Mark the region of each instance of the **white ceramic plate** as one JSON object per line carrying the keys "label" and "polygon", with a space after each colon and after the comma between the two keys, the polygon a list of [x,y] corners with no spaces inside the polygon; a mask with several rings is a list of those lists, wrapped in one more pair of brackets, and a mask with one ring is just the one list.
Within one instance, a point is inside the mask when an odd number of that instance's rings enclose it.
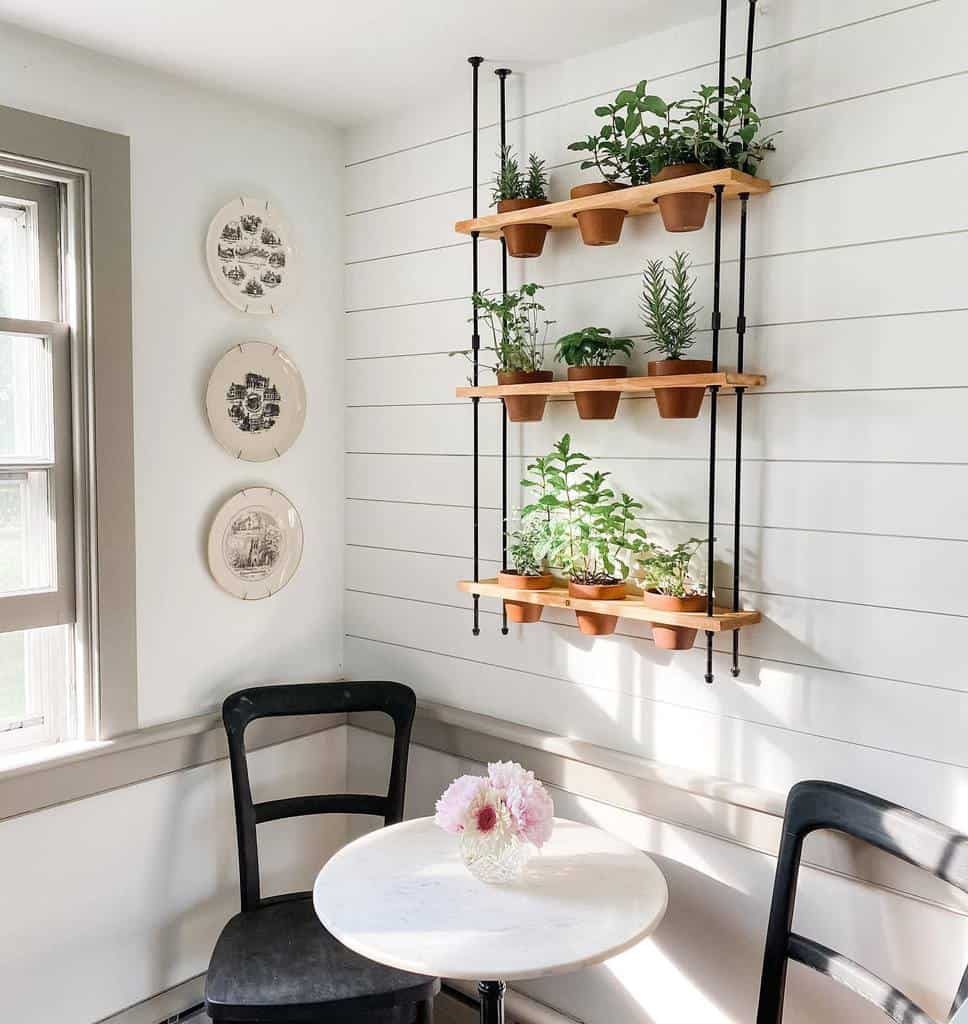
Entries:
{"label": "white ceramic plate", "polygon": [[210,569],[215,580],[228,593],[245,600],[259,600],[272,596],[288,583],[295,573],[301,560],[303,541],[303,530],[299,514],[289,500],[279,492],[269,488],[253,487],[241,491],[228,500],[217,513],[209,533],[208,554]]}
{"label": "white ceramic plate", "polygon": [[251,314],[276,314],[293,290],[294,256],[290,227],[277,209],[271,206],[268,200],[251,197],[238,197],[226,204],[216,215],[209,227],[206,243],[206,258],[214,284],[223,297],[238,309]]}
{"label": "white ceramic plate", "polygon": [[293,444],[303,428],[306,410],[306,394],[302,376],[291,358],[277,346],[262,342],[244,342],[232,347],[223,355],[210,376],[206,396],[206,410],[214,435],[223,448],[239,460],[260,462],[278,458]]}

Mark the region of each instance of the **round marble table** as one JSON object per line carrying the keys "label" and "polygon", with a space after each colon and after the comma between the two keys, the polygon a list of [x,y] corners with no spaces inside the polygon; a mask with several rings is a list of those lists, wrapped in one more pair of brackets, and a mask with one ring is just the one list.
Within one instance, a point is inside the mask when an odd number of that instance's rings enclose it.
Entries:
{"label": "round marble table", "polygon": [[664,915],[669,895],[664,877],[653,861],[635,847],[599,829],[557,818],[552,839],[532,857],[518,883],[488,886],[471,876],[460,860],[457,837],[440,830],[429,817],[376,830],[340,849],[321,870],[314,885],[314,908],[323,925],[351,950],[378,962],[415,973],[479,982],[482,1021],[492,1024],[503,1021],[504,982],[566,972],[602,961],[638,943],[656,928]]}

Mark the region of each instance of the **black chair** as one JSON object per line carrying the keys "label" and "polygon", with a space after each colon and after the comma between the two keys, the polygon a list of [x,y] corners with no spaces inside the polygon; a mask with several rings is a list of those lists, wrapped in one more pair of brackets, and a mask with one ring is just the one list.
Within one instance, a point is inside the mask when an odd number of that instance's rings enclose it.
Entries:
{"label": "black chair", "polygon": [[[432,1024],[433,1000],[440,987],[439,980],[379,965],[347,949],[322,926],[315,914],[309,891],[261,898],[256,829],[258,824],[306,814],[355,813],[383,816],[386,825],[402,820],[409,744],[416,700],[411,688],[389,681],[268,686],[246,689],[229,696],[223,704],[223,721],[227,733],[234,794],[241,890],[241,912],[231,919],[219,936],[207,973],[205,1003],[212,1020],[231,1022],[349,1024],[362,1020],[395,1024]],[[389,784],[386,796],[347,794],[300,796],[254,804],[248,774],[244,736],[249,722],[264,717],[342,713],[381,710],[393,719],[395,732]]]}
{"label": "black chair", "polygon": [[[802,845],[807,834],[826,828],[853,836],[933,874],[968,893],[968,838],[929,818],[860,791],[831,782],[807,781],[792,787],[787,803],[766,940],[757,1019],[757,1024],[781,1024],[788,959],[799,962],[846,986],[885,1012],[896,1024],[938,1024],[902,993],[849,958],[791,930]],[[968,996],[968,972],[966,968],[949,1014],[954,1014]]]}

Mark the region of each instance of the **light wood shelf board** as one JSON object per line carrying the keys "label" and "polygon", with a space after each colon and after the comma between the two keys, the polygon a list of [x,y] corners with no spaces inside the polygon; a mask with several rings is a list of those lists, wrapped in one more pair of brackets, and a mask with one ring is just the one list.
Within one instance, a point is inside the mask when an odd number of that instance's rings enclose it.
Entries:
{"label": "light wood shelf board", "polygon": [[715,373],[633,377],[578,381],[561,380],[548,382],[507,385],[461,386],[456,389],[456,397],[471,397],[494,398],[519,395],[565,396],[581,392],[649,393],[662,388],[671,389],[718,386],[722,393],[730,393],[738,387],[750,388],[765,385],[767,377],[761,374],[743,374],[728,372]]}
{"label": "light wood shelf board", "polygon": [[463,580],[458,582],[458,588],[465,593],[557,608],[601,613],[661,625],[680,626],[715,632],[732,631],[761,622],[761,614],[753,609],[734,612],[728,609],[717,607],[711,617],[704,613],[663,611],[646,606],[636,588],[630,586],[628,598],[616,601],[589,600],[571,597],[565,584],[560,582],[548,590],[528,591],[502,586],[493,578],[477,582]]}
{"label": "light wood shelf board", "polygon": [[724,198],[733,199],[744,193],[752,195],[767,193],[772,186],[768,180],[752,176],[734,169],[726,168],[661,182],[632,187],[597,195],[554,203],[540,207],[458,221],[455,225],[455,232],[468,235],[477,230],[481,237],[499,238],[503,227],[518,224],[548,224],[552,229],[577,227],[575,213],[598,209],[624,209],[630,217],[657,211],[656,198],[683,192],[704,192],[713,195],[715,185],[724,185]]}

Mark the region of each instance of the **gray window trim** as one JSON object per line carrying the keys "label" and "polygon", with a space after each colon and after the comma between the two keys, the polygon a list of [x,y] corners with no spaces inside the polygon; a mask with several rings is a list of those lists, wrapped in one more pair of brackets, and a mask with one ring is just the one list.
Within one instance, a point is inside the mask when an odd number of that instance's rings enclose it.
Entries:
{"label": "gray window trim", "polygon": [[84,675],[92,681],[85,714],[87,736],[106,740],[138,728],[136,629],[130,206],[130,145],[127,137],[0,105],[0,173],[60,182],[63,220],[71,228],[60,237],[64,255],[82,268],[77,294],[63,295],[64,319],[73,325],[72,384],[79,416],[74,425],[75,464],[83,470],[75,489],[76,519],[75,556],[79,579],[89,577],[91,586],[78,588],[77,616],[95,642],[77,644],[86,662]]}

